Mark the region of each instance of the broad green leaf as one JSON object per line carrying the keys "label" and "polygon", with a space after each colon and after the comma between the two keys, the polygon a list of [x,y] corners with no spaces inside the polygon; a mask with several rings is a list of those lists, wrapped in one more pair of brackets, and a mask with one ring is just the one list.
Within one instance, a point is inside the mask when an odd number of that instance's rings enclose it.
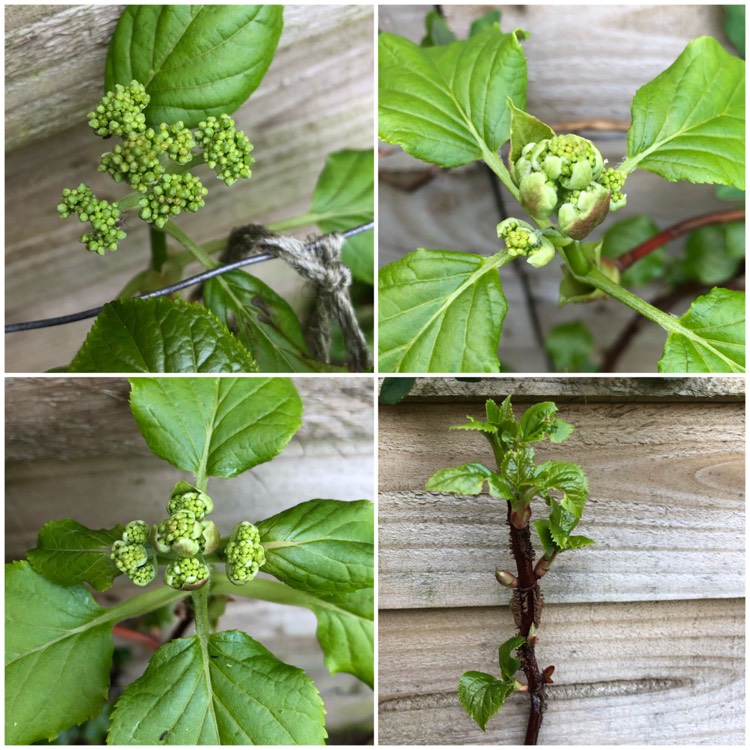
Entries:
{"label": "broad green leaf", "polygon": [[131,382],[131,409],[140,429],[150,448],[155,454],[182,470],[205,476],[232,477],[273,458],[284,448],[301,424],[302,402],[290,380],[282,378],[133,378]]}
{"label": "broad green leaf", "polygon": [[525,411],[520,420],[519,425],[519,431],[524,442],[534,442],[546,439],[555,426],[555,415],[557,412],[557,406],[552,402],[541,402],[530,407]]}
{"label": "broad green leaf", "polygon": [[700,296],[693,302],[688,311],[677,320],[682,330],[678,333],[670,333],[666,341],[663,354],[658,364],[659,373],[711,373],[745,372],[745,293],[715,288],[710,293]]}
{"label": "broad green leaf", "polygon": [[519,40],[525,37],[522,31],[503,34],[498,27],[491,27],[468,40],[442,46],[423,48],[402,37],[387,33],[379,36],[379,70],[378,125],[380,137],[387,142],[397,144],[414,157],[445,167],[456,167],[497,153],[498,149],[508,140],[510,119],[507,103],[508,97],[519,107],[524,108],[527,78],[526,61]]}
{"label": "broad green leaf", "polygon": [[204,650],[197,635],[164,644],[152,658],[144,674],[127,687],[117,702],[108,739],[109,745],[322,745],[327,735],[324,726],[325,709],[315,686],[302,670],[284,663],[245,633],[238,631],[225,631],[208,636]]}
{"label": "broad green leaf", "polygon": [[419,45],[422,47],[429,47],[449,44],[456,41],[456,37],[441,14],[433,10],[426,14],[425,21],[426,34]]}
{"label": "broad green leaf", "polygon": [[488,12],[477,20],[473,21],[470,27],[469,36],[471,37],[475,36],[496,24],[499,26],[501,19],[501,12],[498,10],[494,10]]}
{"label": "broad green leaf", "polygon": [[[309,215],[311,220],[324,232],[344,231],[374,220],[374,149],[361,150],[344,150],[329,155],[314,190]],[[374,279],[374,231],[370,230],[347,240],[342,249],[342,257],[351,270],[353,277],[372,286]]]}
{"label": "broad green leaf", "polygon": [[379,397],[379,404],[395,405],[409,394],[417,378],[404,378],[392,377],[390,378],[384,378],[381,387]]}
{"label": "broad green leaf", "polygon": [[341,594],[372,586],[374,578],[374,505],[369,501],[310,500],[297,505],[257,524],[266,556],[263,571],[274,576],[291,587],[317,594]]}
{"label": "broad green leaf", "polygon": [[499,429],[497,425],[479,421],[470,416],[466,416],[469,420],[469,424],[458,425],[449,427],[452,430],[471,430],[478,431],[490,434],[497,434]]}
{"label": "broad green leaf", "polygon": [[83,584],[65,587],[55,584],[35,572],[26,561],[5,565],[5,739],[7,744],[28,744],[45,739],[52,740],[63,730],[98,715],[107,696],[113,649],[111,624]]}
{"label": "broad green leaf", "polygon": [[508,483],[517,490],[522,487],[534,484],[536,480],[535,476],[534,451],[532,448],[522,447],[517,450],[511,450],[506,453],[503,459],[501,467],[501,473]]}
{"label": "broad green leaf", "polygon": [[477,495],[481,493],[485,482],[492,476],[492,471],[480,463],[475,462],[456,467],[440,470],[431,476],[426,485],[426,490],[464,495]]}
{"label": "broad green leaf", "polygon": [[510,127],[510,139],[511,143],[509,157],[511,162],[517,161],[523,149],[528,143],[537,142],[554,137],[555,133],[550,127],[537,118],[520,109],[509,102],[508,106],[511,114]]}
{"label": "broad green leaf", "polygon": [[507,680],[512,680],[519,669],[521,664],[520,660],[513,656],[513,652],[526,643],[526,638],[520,635],[510,638],[499,646],[499,664],[502,676]]}
{"label": "broad green leaf", "polygon": [[204,286],[204,300],[206,305],[254,356],[260,371],[284,373],[332,371],[338,369],[312,358],[307,347],[299,320],[289,304],[262,281],[242,271],[235,271],[210,280]]}
{"label": "broad green leaf", "polygon": [[[734,277],[740,264],[740,258],[745,257],[743,252],[737,257],[738,248],[735,241],[730,253],[729,241],[731,225],[709,225],[698,229],[691,233],[687,240],[685,248],[685,261],[683,265],[683,271],[688,278],[706,285],[713,285],[722,283]],[[744,223],[736,223],[741,230],[740,237],[744,251]],[[733,242],[738,238],[731,234]]]}
{"label": "broad green leaf", "polygon": [[[602,253],[603,257],[615,258],[632,249],[659,233],[659,228],[651,218],[645,215],[638,215],[613,223],[607,230],[603,236]],[[621,277],[621,283],[626,286],[637,286],[647,284],[664,276],[664,253],[663,248],[657,248],[625,270]]]}
{"label": "broad green leaf", "polygon": [[182,121],[191,129],[208,116],[235,112],[259,85],[272,61],[282,30],[283,5],[131,5],[123,11],[111,41],[105,67],[105,89],[110,90],[117,84],[127,85],[134,79],[145,86],[152,99],[145,112],[149,126]]}
{"label": "broad green leaf", "polygon": [[745,191],[731,186],[718,185],[715,190],[715,195],[717,199],[729,201],[742,201],[744,204],[745,195]]}
{"label": "broad green leaf", "polygon": [[326,667],[332,674],[343,672],[353,674],[372,688],[374,680],[374,594],[372,588],[363,588],[350,593],[326,596],[305,595],[310,602],[305,605],[313,611],[318,620],[317,637],[324,654]]}
{"label": "broad green leaf", "polygon": [[68,371],[78,373],[197,373],[220,372],[252,372],[257,370],[257,366],[249,352],[231,335],[214,314],[201,305],[159,298],[120,300],[107,304],[97,318],[83,345],[70,365]]}
{"label": "broad green leaf", "polygon": [[29,551],[27,557],[34,570],[52,582],[67,586],[88,581],[97,591],[104,591],[110,588],[114,580],[121,573],[109,557],[113,543],[121,538],[124,528],[122,525],[111,529],[92,530],[70,519],[66,519],[59,521],[50,521],[40,530],[36,548]]}
{"label": "broad green leaf", "polygon": [[675,62],[655,79],[638,90],[632,103],[632,121],[628,135],[628,158],[622,167],[627,173],[639,166],[670,181],[686,180],[697,183],[719,183],[745,189],[745,62],[730,54],[712,37],[702,37],[690,42]]}
{"label": "broad green leaf", "polygon": [[552,361],[555,370],[559,372],[588,372],[595,371],[596,367],[590,358],[594,348],[594,339],[588,327],[581,321],[571,321],[571,322],[559,324],[550,329],[545,339],[545,347]]}
{"label": "broad green leaf", "polygon": [[549,461],[539,465],[536,469],[537,482],[539,482],[540,490],[548,495],[553,490],[563,495],[560,501],[562,508],[580,519],[588,496],[588,480],[582,468],[576,464],[567,462]]}
{"label": "broad green leaf", "polygon": [[553,420],[550,432],[549,433],[549,438],[552,443],[558,444],[567,439],[574,429],[574,426],[558,418]]}
{"label": "broad green leaf", "polygon": [[460,704],[469,716],[473,718],[484,732],[487,723],[501,708],[506,698],[513,691],[513,686],[496,678],[490,674],[474,671],[465,673],[460,679],[458,689]]}
{"label": "broad green leaf", "polygon": [[550,500],[549,532],[557,548],[562,551],[569,548],[569,536],[578,523],[580,517],[566,510],[556,500]]}
{"label": "broad green leaf", "polygon": [[500,368],[497,352],[502,325],[507,309],[497,268],[508,260],[501,256],[483,257],[469,253],[420,249],[395,262],[382,268],[379,274],[379,367],[381,372],[498,372]]}
{"label": "broad green leaf", "polygon": [[571,549],[576,549],[583,548],[595,544],[594,540],[584,536],[570,536],[568,539],[568,547]]}

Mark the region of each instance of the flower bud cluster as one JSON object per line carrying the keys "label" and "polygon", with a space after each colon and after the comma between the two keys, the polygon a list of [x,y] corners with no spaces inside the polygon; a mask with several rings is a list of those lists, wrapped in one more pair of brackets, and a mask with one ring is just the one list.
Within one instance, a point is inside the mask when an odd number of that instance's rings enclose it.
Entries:
{"label": "flower bud cluster", "polygon": [[136,585],[144,586],[154,580],[156,573],[156,561],[154,552],[146,546],[149,527],[144,521],[137,520],[129,523],[122,535],[121,539],[113,543],[110,558],[121,572],[127,575]]}
{"label": "flower bud cluster", "polygon": [[559,230],[572,239],[581,240],[603,221],[610,210],[617,210],[625,205],[626,196],[622,192],[626,175],[613,169],[604,169],[605,161],[591,141],[569,133],[526,144],[517,160],[510,164],[511,177],[519,189],[521,204],[533,218],[546,220],[556,214]]}
{"label": "flower bud cluster", "polygon": [[247,521],[243,521],[234,528],[230,537],[230,541],[225,550],[226,560],[226,573],[229,580],[236,585],[242,585],[251,581],[256,575],[259,569],[265,562],[265,553],[260,541],[260,534],[258,528]]}
{"label": "flower bud cluster", "polygon": [[75,212],[81,222],[89,222],[94,232],[81,234],[80,240],[89,250],[103,256],[107,250],[113,251],[117,249],[117,243],[127,235],[120,227],[121,212],[116,203],[98,199],[87,185],[81,183],[76,189],[66,188],[63,192],[61,203],[56,207],[61,218],[66,218]]}
{"label": "flower bud cluster", "polygon": [[[107,92],[93,112],[88,115],[89,124],[97,135],[107,138],[117,136],[123,141],[101,157],[98,169],[111,175],[116,182],[124,182],[144,196],[138,204],[140,218],[161,228],[173,217],[184,211],[196,212],[205,205],[204,198],[208,191],[197,177],[186,171],[185,167],[194,160],[196,147],[201,147],[203,161],[216,170],[218,178],[230,185],[237,180],[251,177],[252,146],[244,133],[236,129],[234,121],[227,115],[206,118],[195,133],[181,121],[171,124],[164,123],[148,128],[144,111],[151,100],[144,86],[133,80],[128,86],[117,84],[113,91]],[[120,210],[117,205],[97,200],[90,195],[84,212],[75,207],[76,191],[65,190],[58,210],[63,219],[75,211],[83,221],[91,221],[94,233],[82,235],[81,240],[90,250],[103,255],[106,249],[116,251],[118,242],[126,236],[119,226]],[[91,194],[91,190],[82,184],[77,190],[84,188]]]}
{"label": "flower bud cluster", "polygon": [[505,243],[508,254],[515,256],[525,256],[528,263],[536,267],[546,266],[555,257],[555,247],[549,239],[543,236],[541,232],[525,222],[510,217],[497,225],[497,234]]}

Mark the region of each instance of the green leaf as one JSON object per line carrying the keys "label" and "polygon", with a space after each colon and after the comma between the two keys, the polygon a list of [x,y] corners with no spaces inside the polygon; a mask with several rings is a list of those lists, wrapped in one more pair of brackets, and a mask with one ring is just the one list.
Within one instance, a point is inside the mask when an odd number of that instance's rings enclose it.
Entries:
{"label": "green leaf", "polygon": [[671,181],[687,180],[691,182],[726,184],[745,189],[745,62],[730,54],[712,37],[702,37],[690,42],[675,62],[655,79],[638,90],[632,103],[632,121],[628,135],[628,158],[621,168],[628,173],[638,166]]}
{"label": "green leaf", "polygon": [[462,495],[477,495],[482,492],[484,484],[492,475],[492,471],[480,463],[475,462],[456,467],[439,470],[427,482],[426,489],[430,491],[444,492]]}
{"label": "green leaf", "polygon": [[522,447],[517,450],[509,450],[505,455],[502,462],[501,473],[510,485],[518,491],[521,488],[535,483],[536,479],[535,475],[534,452],[533,448]]}
{"label": "green leaf", "polygon": [[149,126],[182,121],[189,127],[195,127],[208,116],[232,113],[239,108],[259,85],[272,61],[283,27],[283,5],[132,5],[123,11],[110,43],[105,70],[105,89],[110,90],[117,84],[127,85],[134,79],[145,86],[152,100],[145,112]]}
{"label": "green leaf", "polygon": [[721,200],[732,201],[740,201],[744,203],[745,195],[745,191],[731,186],[720,185],[716,187],[715,192],[716,197]]}
{"label": "green leaf", "polygon": [[460,704],[469,716],[474,719],[484,732],[487,723],[501,708],[506,698],[513,691],[513,686],[496,678],[489,674],[475,671],[465,673],[460,679],[458,689]]}
{"label": "green leaf", "polygon": [[508,139],[510,119],[507,103],[509,96],[518,107],[524,108],[527,78],[526,61],[519,40],[525,37],[522,31],[503,34],[498,27],[491,27],[468,40],[437,47],[421,48],[407,39],[388,33],[379,36],[379,75],[378,122],[380,137],[388,143],[399,144],[411,156],[445,167],[456,167],[495,154]]}
{"label": "green leaf", "polygon": [[309,601],[306,606],[313,611],[318,620],[317,637],[324,654],[326,667],[331,674],[342,672],[354,675],[373,688],[374,678],[374,593],[372,588],[363,588],[350,593],[326,596],[307,594]]}
{"label": "green leaf", "polygon": [[696,299],[685,314],[677,320],[684,332],[670,333],[666,341],[663,354],[658,364],[658,372],[675,373],[711,372],[715,373],[744,372],[745,360],[745,293],[716,288]]}
{"label": "green leaf", "polygon": [[501,19],[501,12],[498,10],[493,10],[488,12],[477,20],[473,21],[470,27],[469,36],[472,37],[477,35],[496,24],[499,26]]}
{"label": "green leaf", "polygon": [[323,744],[327,735],[324,726],[325,709],[315,686],[302,670],[284,663],[245,633],[238,631],[225,631],[208,636],[205,651],[196,635],[164,644],[152,658],[144,674],[127,687],[117,702],[108,739],[109,745],[316,745]]}
{"label": "green leaf", "polygon": [[404,378],[392,377],[383,379],[379,396],[379,404],[395,405],[409,394],[417,378]]}
{"label": "green leaf", "polygon": [[499,646],[499,664],[502,676],[507,680],[513,680],[521,665],[521,661],[513,656],[513,652],[526,643],[526,638],[520,635],[510,638]]}
{"label": "green leaf", "polygon": [[534,522],[534,525],[536,529],[545,554],[549,558],[551,558],[553,554],[559,550],[559,549],[552,536],[551,531],[551,522],[547,519],[541,519]]}
{"label": "green leaf", "polygon": [[104,613],[83,584],[64,587],[51,582],[35,572],[26,561],[5,565],[5,696],[6,744],[28,744],[45,739],[52,740],[63,730],[98,715],[107,696],[113,649],[111,622],[100,616]]}
{"label": "green leaf", "polygon": [[204,286],[204,296],[205,304],[248,350],[253,352],[260,371],[284,373],[297,372],[326,372],[341,369],[313,359],[309,352],[299,320],[289,304],[262,281],[242,271],[235,271],[210,280]]}
{"label": "green leaf", "polygon": [[[737,237],[732,233],[733,246],[729,252],[730,225],[711,225],[702,227],[691,233],[687,240],[685,248],[685,262],[682,269],[688,278],[710,286],[724,282],[734,277],[740,264],[740,258],[744,258],[744,223],[734,225],[741,229],[739,239],[742,244],[740,249],[736,242]],[[740,256],[735,255],[741,250]]]}
{"label": "green leaf", "polygon": [[552,491],[562,492],[563,496],[560,502],[563,509],[574,515],[577,519],[581,518],[588,494],[588,480],[582,468],[578,465],[570,462],[549,461],[539,465],[536,469],[537,481],[539,482],[540,490],[548,495]]}
{"label": "green leaf", "polygon": [[525,411],[520,420],[519,425],[519,430],[521,437],[524,442],[534,442],[546,439],[555,426],[555,415],[557,412],[557,406],[552,402],[542,402],[532,406]]}
{"label": "green leaf", "polygon": [[555,133],[550,127],[537,118],[516,107],[509,100],[508,105],[511,114],[510,127],[510,139],[511,143],[509,157],[510,162],[517,161],[526,145],[532,142],[536,143],[540,141],[554,137]]}
{"label": "green leaf", "polygon": [[120,300],[107,304],[97,318],[84,343],[69,367],[69,372],[82,373],[114,372],[119,373],[196,373],[219,372],[252,372],[257,370],[257,366],[249,352],[231,335],[214,314],[201,305],[159,298]]}
{"label": "green leaf", "polygon": [[421,42],[421,47],[429,47],[449,44],[456,41],[456,37],[448,25],[446,21],[438,12],[433,10],[427,13],[425,20],[425,26],[427,33]]}
{"label": "green leaf", "polygon": [[745,5],[725,5],[724,8],[725,13],[724,32],[731,43],[738,51],[744,59],[745,53]]}
{"label": "green leaf", "polygon": [[[638,215],[614,223],[607,230],[603,236],[602,257],[616,258],[639,245],[659,233],[659,228],[651,218],[645,215]],[[626,286],[641,286],[661,278],[664,274],[664,253],[663,248],[658,248],[642,258],[625,270],[621,278],[621,283]]]}
{"label": "green leaf", "polygon": [[507,311],[507,304],[497,270],[508,259],[498,255],[486,258],[469,253],[420,249],[383,268],[379,272],[379,367],[381,372],[498,372],[500,368],[497,352],[503,320]]}
{"label": "green leaf", "polygon": [[258,524],[266,559],[263,571],[274,576],[291,587],[317,594],[342,594],[373,586],[374,551],[373,547],[374,505],[368,500],[346,501],[317,499],[304,502],[271,517]]}
{"label": "green leaf", "polygon": [[[324,232],[343,231],[374,220],[374,149],[361,150],[343,150],[329,155],[315,187],[309,213],[311,220]],[[351,270],[354,278],[370,285],[374,284],[374,231],[370,230],[347,240],[342,249],[342,257]]]}
{"label": "green leaf", "polygon": [[51,581],[66,586],[87,582],[100,592],[110,588],[114,580],[121,573],[110,559],[111,548],[114,542],[120,539],[124,530],[124,526],[118,526],[113,529],[91,530],[71,519],[66,519],[59,521],[49,521],[39,532],[37,547],[29,551],[27,557],[35,571]]}
{"label": "green leaf", "polygon": [[276,456],[287,444],[301,424],[302,403],[292,382],[283,378],[183,378],[173,379],[135,378],[131,381],[131,409],[140,429],[150,448],[155,454],[182,470],[205,476],[233,477]]}
{"label": "green leaf", "polygon": [[594,540],[584,536],[570,536],[568,539],[568,547],[571,549],[578,549],[595,544]]}
{"label": "green leaf", "polygon": [[594,339],[588,327],[581,321],[571,321],[571,322],[559,324],[550,329],[545,340],[545,347],[553,363],[555,370],[559,372],[590,372],[596,369],[590,358],[594,348]]}

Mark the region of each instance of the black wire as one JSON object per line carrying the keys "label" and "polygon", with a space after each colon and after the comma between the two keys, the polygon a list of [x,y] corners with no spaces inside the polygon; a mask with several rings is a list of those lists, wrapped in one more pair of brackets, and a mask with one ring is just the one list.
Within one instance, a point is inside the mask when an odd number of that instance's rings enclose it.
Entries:
{"label": "black wire", "polygon": [[[275,258],[276,256],[270,253],[256,255],[200,273],[169,286],[158,290],[140,295],[135,295],[133,299],[150,299],[168,295],[207,280],[244,267]],[[64,316],[5,325],[5,334],[67,324],[94,317],[103,311],[104,305]],[[340,233],[347,239],[374,228],[374,222],[371,221]]]}

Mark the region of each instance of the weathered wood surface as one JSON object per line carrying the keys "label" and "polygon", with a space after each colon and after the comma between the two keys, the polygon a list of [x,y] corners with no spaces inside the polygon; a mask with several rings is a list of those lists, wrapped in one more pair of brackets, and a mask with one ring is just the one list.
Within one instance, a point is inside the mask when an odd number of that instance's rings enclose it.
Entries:
{"label": "weathered wood surface", "polygon": [[[524,44],[529,66],[528,111],[550,124],[593,118],[630,122],[630,103],[637,88],[655,77],[673,61],[690,39],[709,33],[722,40],[722,9],[718,6],[579,6],[522,5],[502,6],[504,30],[520,27],[532,32]],[[394,261],[418,247],[492,253],[499,249],[495,228],[499,217],[489,186],[488,170],[477,164],[454,170],[440,170],[386,147],[380,161],[379,220],[379,265]],[[518,261],[502,270],[503,287],[509,306],[500,343],[500,360],[515,372],[547,372],[543,350],[535,340],[527,301],[518,275],[524,273],[531,279],[532,301],[544,332],[558,324],[583,318],[590,327],[597,343],[595,355],[604,353],[635,314],[614,300],[558,307],[560,266],[556,261],[539,270]],[[731,204],[715,199],[713,186],[669,183],[641,170],[628,178],[628,205],[592,234],[597,238],[614,221],[640,214],[649,214],[661,228],[692,216],[729,208]],[[667,335],[658,327],[647,322],[618,364],[618,372],[654,372]],[[380,9],[379,27],[420,41],[426,6],[385,6]],[[625,132],[585,134],[593,138],[611,164],[620,163],[626,152]],[[464,37],[471,20],[479,17],[493,6],[445,6],[450,23]],[[402,187],[421,174],[429,181],[407,192]],[[513,214],[517,212],[514,199],[504,190],[505,207]],[[687,298],[671,311],[681,315],[691,302]],[[671,253],[681,252],[683,242],[672,243]],[[648,298],[657,296],[658,286],[645,290]]]}
{"label": "weathered wood surface", "polygon": [[[741,745],[744,741],[744,599],[706,599],[694,601],[546,605],[537,648],[541,666],[555,665],[554,684],[547,689],[548,707],[540,734],[541,745]],[[483,733],[461,709],[457,695],[457,683],[463,671],[476,670],[497,673],[497,644],[513,632],[513,621],[507,607],[380,612],[379,621],[379,705],[378,736],[380,745],[412,744],[417,745],[522,745],[528,711],[526,697],[513,695]]]}
{"label": "weathered wood surface", "polygon": [[557,664],[541,744],[733,744],[744,740],[744,409],[741,378],[674,379],[674,393],[667,388],[668,379],[614,379],[504,378],[467,384],[450,379],[420,379],[406,402],[379,408],[379,743],[384,744],[521,743],[527,704],[514,697],[484,735],[460,709],[455,688],[461,673],[472,669],[496,672],[497,645],[514,632],[507,594],[494,580],[495,567],[513,569],[501,503],[489,497],[457,497],[424,491],[424,483],[437,469],[477,460],[493,466],[488,444],[478,432],[450,431],[449,426],[464,423],[466,414],[483,417],[485,398],[518,391],[516,416],[532,403],[553,398],[560,407],[559,415],[577,428],[563,445],[537,444],[537,459],[580,462],[589,476],[590,496],[579,531],[597,541],[593,547],[560,556],[541,585],[545,601],[540,640],[541,665]]}
{"label": "weathered wood surface", "polygon": [[[123,378],[48,378],[6,378],[6,441],[5,548],[6,560],[22,558],[35,545],[37,533],[44,521],[71,517],[93,528],[109,527],[137,517],[153,523],[163,518],[168,494],[182,473],[151,454],[139,432],[128,405],[129,384]],[[213,519],[225,530],[244,519],[257,521],[310,498],[373,499],[374,481],[373,414],[373,385],[370,377],[294,378],[304,404],[303,425],[279,457],[229,481],[212,478],[209,487],[216,504]],[[244,629],[283,660],[301,667],[314,679],[326,704],[328,732],[364,732],[343,737],[363,739],[372,726],[373,692],[350,675],[330,676],[315,637],[316,618],[306,610],[261,602],[238,600],[229,605],[222,627]],[[103,604],[112,604],[132,594],[132,585],[120,578],[111,590],[97,596]],[[143,670],[148,654],[144,650],[131,666],[133,679]]]}
{"label": "weathered wood surface", "polygon": [[[104,146],[85,123],[85,115],[100,96],[107,40],[119,13],[117,7],[45,6],[47,13],[38,8],[14,8],[14,24],[6,30],[6,43],[13,42],[6,57],[14,61],[5,85],[21,97],[5,103],[14,115],[8,132],[13,148],[6,143],[6,322],[11,322],[66,314],[99,305],[115,297],[128,279],[148,265],[148,229],[135,217],[127,223],[128,237],[118,252],[104,257],[91,256],[78,241],[82,226],[74,220],[61,221],[55,209],[63,188],[85,180],[100,197],[112,199],[125,195],[108,177],[95,171]],[[313,187],[329,153],[346,148],[370,148],[373,144],[373,6],[340,5],[336,6],[288,6],[285,12],[285,29],[274,60],[260,87],[234,116],[238,126],[246,130],[254,146],[253,179],[228,189],[214,178],[205,208],[199,215],[179,216],[179,224],[198,242],[224,237],[234,227],[251,221],[265,223],[300,214],[308,208]],[[90,320],[49,330],[15,334],[6,338],[6,371],[35,373],[69,362],[85,338]],[[252,271],[303,312],[309,304],[309,295],[297,275],[277,260],[256,266]],[[60,87],[59,70],[69,71],[62,93],[71,100],[58,121],[56,111],[43,96],[28,96],[33,89]],[[30,123],[55,121],[58,134],[27,141],[44,133],[15,133],[13,122]],[[79,30],[78,38],[90,39],[97,54],[78,64],[78,44],[70,44],[67,32],[58,36],[59,28]],[[300,228],[297,236],[303,236],[312,228]]]}

